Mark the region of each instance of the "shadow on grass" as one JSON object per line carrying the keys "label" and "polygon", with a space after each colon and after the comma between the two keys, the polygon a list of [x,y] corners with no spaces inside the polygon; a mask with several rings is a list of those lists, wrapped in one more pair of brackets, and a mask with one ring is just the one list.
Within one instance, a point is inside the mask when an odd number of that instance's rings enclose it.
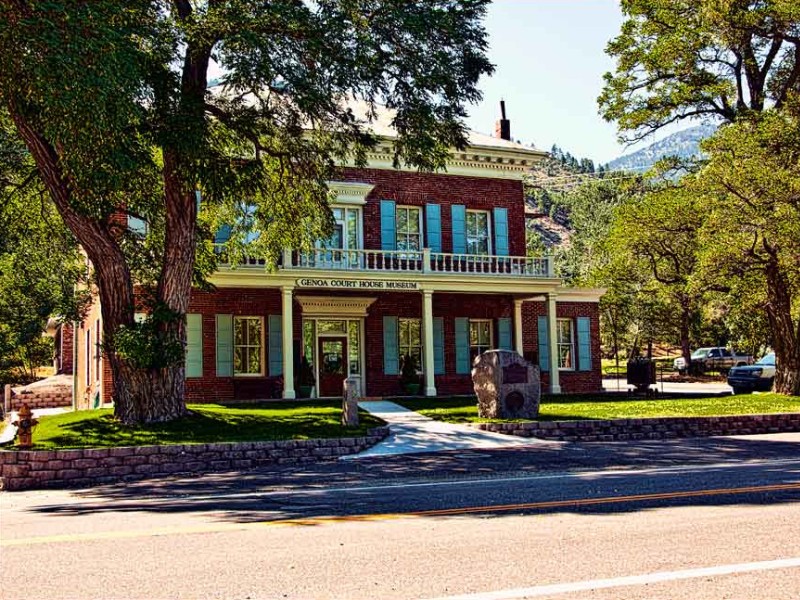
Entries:
{"label": "shadow on grass", "polygon": [[[73,492],[71,501],[40,505],[28,509],[43,514],[75,516],[105,513],[145,512],[175,514],[205,513],[202,518],[218,522],[246,523],[331,517],[335,520],[365,520],[369,515],[480,507],[477,517],[566,512],[589,514],[642,511],[665,506],[720,506],[736,504],[769,505],[800,500],[800,442],[747,438],[698,438],[694,439],[601,443],[544,443],[524,449],[474,450],[385,457],[300,466],[279,466],[250,471],[129,482]],[[688,490],[700,490],[774,486],[763,491],[680,496]],[[579,500],[659,493],[659,498],[584,504]],[[542,502],[559,503],[551,506],[535,506]],[[753,461],[774,460],[765,466]],[[565,476],[570,472],[582,474],[574,477]]]}
{"label": "shadow on grass", "polygon": [[163,444],[188,444],[344,437],[364,435],[369,428],[381,425],[382,421],[362,411],[359,428],[344,428],[341,424],[341,406],[334,402],[320,402],[299,404],[293,403],[273,403],[262,405],[244,405],[222,406],[214,405],[192,406],[190,415],[171,422],[129,427],[115,420],[110,411],[84,411],[44,418],[34,430],[34,449],[47,449],[106,447]]}

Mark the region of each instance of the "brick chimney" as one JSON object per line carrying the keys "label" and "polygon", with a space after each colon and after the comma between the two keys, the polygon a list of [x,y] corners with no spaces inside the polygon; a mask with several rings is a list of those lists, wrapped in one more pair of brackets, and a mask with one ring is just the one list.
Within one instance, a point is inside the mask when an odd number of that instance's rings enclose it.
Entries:
{"label": "brick chimney", "polygon": [[495,122],[495,137],[505,140],[511,140],[510,131],[510,121],[506,118],[505,105],[504,99],[500,101],[501,115],[501,119]]}

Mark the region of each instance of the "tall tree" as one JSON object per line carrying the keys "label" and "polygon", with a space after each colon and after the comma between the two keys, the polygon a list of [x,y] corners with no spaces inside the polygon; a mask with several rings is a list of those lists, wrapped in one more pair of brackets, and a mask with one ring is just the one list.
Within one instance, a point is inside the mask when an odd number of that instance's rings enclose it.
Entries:
{"label": "tall tree", "polygon": [[[244,198],[256,205],[251,219],[260,231],[259,248],[273,260],[283,246],[305,247],[331,229],[325,181],[333,175],[337,161],[353,160],[361,164],[373,140],[347,104],[352,100],[364,102],[370,115],[378,101],[395,111],[395,160],[424,169],[441,167],[450,147],[466,144],[465,105],[479,99],[478,78],[493,70],[486,57],[486,34],[482,24],[488,0],[434,0],[419,3],[382,0],[341,0],[252,2],[248,0],[94,0],[44,3],[34,0],[0,0],[0,104],[13,120],[59,213],[93,262],[105,327],[104,349],[114,377],[115,415],[127,423],[170,420],[185,413],[182,347],[198,242],[196,191],[202,192],[204,210],[218,208],[219,220],[236,214],[236,204]],[[154,321],[150,352],[133,352],[126,345],[134,325],[134,283],[150,286]],[[143,245],[156,264],[150,280],[136,281],[132,256]],[[146,220],[149,234],[142,239],[127,232],[117,214]],[[221,70],[219,85],[209,90],[209,68],[216,62]]]}
{"label": "tall tree", "polygon": [[607,53],[616,60],[616,71],[605,75],[605,87],[599,99],[602,114],[606,119],[617,123],[625,140],[638,141],[670,123],[693,117],[713,117],[732,123],[739,115],[773,106],[779,109],[785,105],[791,91],[800,89],[800,4],[794,0],[621,0],[621,7],[625,19],[619,35],[607,45]]}

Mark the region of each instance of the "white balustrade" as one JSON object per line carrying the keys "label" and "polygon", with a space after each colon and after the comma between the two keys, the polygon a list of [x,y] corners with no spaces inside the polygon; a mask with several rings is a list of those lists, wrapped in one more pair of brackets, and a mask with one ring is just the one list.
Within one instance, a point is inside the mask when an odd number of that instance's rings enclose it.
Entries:
{"label": "white balustrade", "polygon": [[[353,250],[319,248],[308,252],[284,250],[279,268],[283,269],[351,271],[378,271],[467,275],[499,275],[542,278],[553,277],[552,256],[532,257],[435,253],[427,249],[419,251]],[[236,265],[244,267],[265,266],[265,260],[242,255]],[[223,264],[227,263],[225,246],[217,244],[215,248]]]}

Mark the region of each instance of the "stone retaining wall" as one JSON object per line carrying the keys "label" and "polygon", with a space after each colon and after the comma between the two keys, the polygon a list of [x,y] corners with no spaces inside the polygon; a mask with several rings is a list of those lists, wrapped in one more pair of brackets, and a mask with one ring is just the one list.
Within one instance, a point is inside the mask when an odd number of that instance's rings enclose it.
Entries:
{"label": "stone retaining wall", "polygon": [[45,392],[34,392],[12,393],[11,400],[11,410],[17,411],[21,408],[23,404],[27,404],[32,410],[36,409],[66,407],[71,407],[72,403],[71,390],[64,392],[59,391]]}
{"label": "stone retaining wall", "polygon": [[369,430],[367,435],[362,437],[264,442],[227,443],[104,448],[49,451],[0,451],[0,488],[7,490],[78,487],[181,474],[193,474],[234,470],[244,470],[268,465],[309,463],[333,460],[341,456],[358,453],[375,444],[388,435],[388,427],[377,427]]}
{"label": "stone retaining wall", "polygon": [[571,442],[612,441],[731,435],[790,432],[800,431],[800,413],[777,413],[767,414],[731,416],[655,418],[604,420],[522,422],[514,423],[479,423],[474,426],[482,430],[518,436]]}

